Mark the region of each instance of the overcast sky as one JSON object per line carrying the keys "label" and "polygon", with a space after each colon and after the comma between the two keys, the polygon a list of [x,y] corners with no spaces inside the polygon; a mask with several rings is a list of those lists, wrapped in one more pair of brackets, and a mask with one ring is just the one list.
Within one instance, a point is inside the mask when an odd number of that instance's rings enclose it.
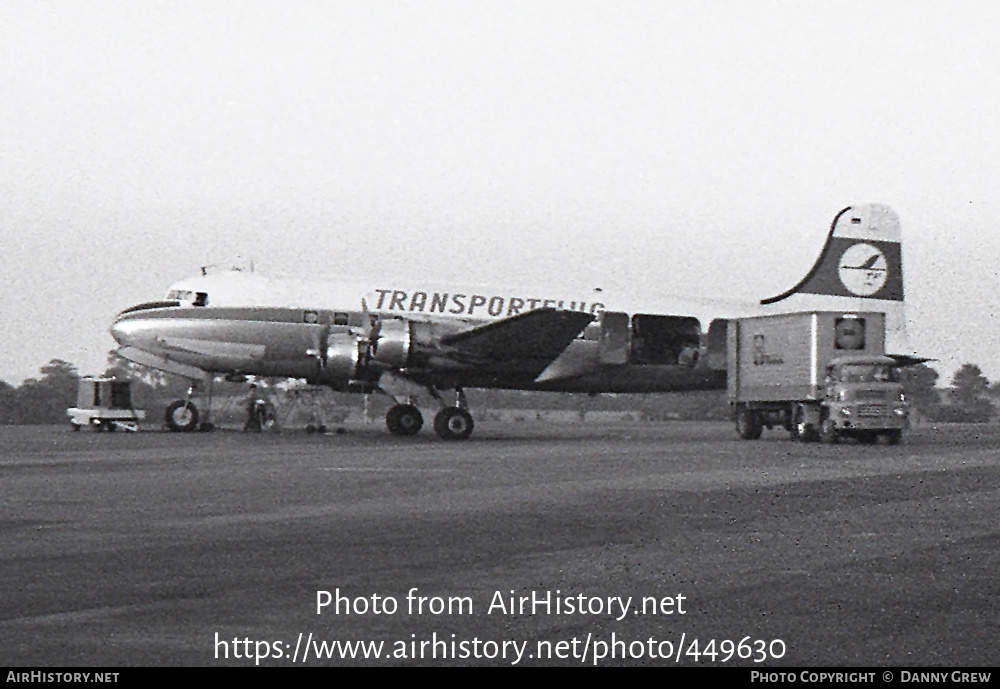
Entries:
{"label": "overcast sky", "polygon": [[324,276],[390,274],[503,284],[641,285],[652,292],[760,299],[788,289],[812,266],[835,214],[849,204],[873,201],[892,205],[902,220],[911,342],[920,353],[936,358],[946,381],[961,362],[978,363],[994,382],[1000,381],[1000,325],[996,316],[1000,261],[1000,2],[984,2],[488,1],[362,2],[263,0],[169,2],[7,0],[0,5],[0,261],[3,275],[0,378],[16,385],[55,356],[69,360],[83,373],[99,373],[114,343],[107,331],[116,311],[163,296],[168,285],[209,264],[253,260],[259,272]]}

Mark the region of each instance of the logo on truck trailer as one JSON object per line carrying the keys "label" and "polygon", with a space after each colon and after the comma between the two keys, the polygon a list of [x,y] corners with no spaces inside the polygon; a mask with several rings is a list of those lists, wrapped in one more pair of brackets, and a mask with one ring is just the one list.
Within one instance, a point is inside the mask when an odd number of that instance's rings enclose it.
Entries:
{"label": "logo on truck trailer", "polygon": [[768,364],[777,365],[786,363],[782,357],[767,353],[766,339],[764,334],[756,334],[753,338],[753,347],[752,352],[754,365],[766,365]]}

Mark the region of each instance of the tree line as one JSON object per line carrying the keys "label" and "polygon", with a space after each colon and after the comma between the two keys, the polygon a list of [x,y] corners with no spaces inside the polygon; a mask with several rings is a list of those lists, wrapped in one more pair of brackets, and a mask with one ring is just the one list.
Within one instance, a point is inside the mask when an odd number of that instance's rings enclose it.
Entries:
{"label": "tree line", "polygon": [[[470,401],[479,408],[569,409],[581,412],[598,410],[639,411],[648,419],[723,419],[729,415],[725,391],[666,394],[600,395],[553,393],[530,393],[500,390],[481,390]],[[939,388],[939,373],[925,363],[900,369],[908,401],[919,418],[926,421],[980,423],[996,419],[1000,384],[991,384],[978,365],[967,363],[958,368],[947,387]],[[39,369],[40,375],[26,380],[16,387],[0,379],[0,425],[35,424],[58,424],[67,422],[66,408],[75,406],[80,375],[73,364],[61,359],[53,359]],[[103,375],[132,382],[132,398],[134,407],[147,409],[152,420],[172,400],[184,397],[187,381],[127,362],[112,351]]]}

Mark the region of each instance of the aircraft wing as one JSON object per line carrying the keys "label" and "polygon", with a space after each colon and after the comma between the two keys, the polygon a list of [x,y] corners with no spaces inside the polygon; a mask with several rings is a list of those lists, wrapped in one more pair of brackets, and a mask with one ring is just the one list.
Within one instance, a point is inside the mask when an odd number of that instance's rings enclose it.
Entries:
{"label": "aircraft wing", "polygon": [[900,367],[906,367],[928,362],[931,361],[936,361],[936,359],[905,354],[888,354],[888,356],[896,361],[896,365]]}
{"label": "aircraft wing", "polygon": [[540,308],[528,312],[479,326],[443,337],[440,342],[460,358],[472,361],[500,363],[514,361],[529,361],[543,363],[542,368],[560,355],[579,333],[594,319],[593,315],[576,311],[559,310],[551,308]]}

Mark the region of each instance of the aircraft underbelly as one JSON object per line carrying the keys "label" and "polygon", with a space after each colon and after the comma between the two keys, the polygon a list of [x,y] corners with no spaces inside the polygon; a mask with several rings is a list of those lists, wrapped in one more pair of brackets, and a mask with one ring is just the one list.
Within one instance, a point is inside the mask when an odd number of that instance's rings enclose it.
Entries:
{"label": "aircraft underbelly", "polygon": [[702,367],[693,367],[674,365],[629,365],[604,366],[574,377],[539,381],[529,372],[475,369],[461,370],[445,375],[440,371],[425,375],[408,375],[414,380],[444,388],[459,386],[470,388],[498,388],[560,392],[624,393],[686,391],[695,390],[724,390],[726,386],[726,372]]}
{"label": "aircraft underbelly", "polygon": [[726,372],[703,367],[695,367],[676,365],[639,365],[628,364],[616,366],[606,366],[597,371],[571,379],[537,383],[531,388],[544,391],[625,393],[660,392],[725,389],[726,385]]}

